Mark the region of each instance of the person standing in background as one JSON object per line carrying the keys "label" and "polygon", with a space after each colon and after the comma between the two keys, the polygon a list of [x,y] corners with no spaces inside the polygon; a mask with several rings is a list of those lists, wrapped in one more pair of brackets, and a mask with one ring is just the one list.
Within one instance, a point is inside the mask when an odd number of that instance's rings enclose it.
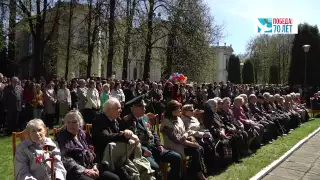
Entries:
{"label": "person standing in background", "polygon": [[20,118],[20,114],[22,110],[22,96],[23,90],[21,86],[19,84],[19,80],[16,76],[11,79],[11,84],[6,87],[5,87],[3,95],[3,103],[4,107],[7,112],[8,130],[9,136],[12,132],[21,130],[19,126]]}
{"label": "person standing in background", "polygon": [[54,89],[54,83],[51,81],[47,86],[44,92],[44,109],[46,118],[45,123],[48,128],[53,129],[53,124],[55,116],[56,110],[55,112],[56,101],[57,103],[56,95]]}
{"label": "person standing in background", "polygon": [[62,122],[64,117],[67,113],[69,110],[71,106],[71,95],[69,90],[66,85],[66,83],[63,79],[63,81],[60,81],[59,85],[60,85],[59,89],[57,93],[57,100],[59,107],[59,125],[62,125]]}

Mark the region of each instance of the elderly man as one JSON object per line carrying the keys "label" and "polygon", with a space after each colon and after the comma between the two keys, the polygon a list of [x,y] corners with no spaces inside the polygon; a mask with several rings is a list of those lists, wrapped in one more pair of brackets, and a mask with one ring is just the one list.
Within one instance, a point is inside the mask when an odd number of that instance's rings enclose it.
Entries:
{"label": "elderly man", "polygon": [[[109,143],[126,142],[130,140],[137,142],[139,141],[138,137],[130,130],[120,131],[118,122],[120,119],[121,109],[121,105],[118,100],[114,98],[110,98],[105,102],[104,106],[103,113],[99,114],[93,121],[92,126],[92,138],[93,144],[95,148],[95,152],[97,156],[96,158],[99,163],[103,160],[104,152],[106,148]],[[123,168],[118,170],[117,169],[120,179],[131,179],[126,171]]]}
{"label": "elderly man", "polygon": [[162,143],[161,145],[161,140],[157,134],[152,130],[149,118],[145,114],[145,107],[146,105],[144,101],[145,95],[141,95],[127,102],[126,105],[130,107],[132,113],[127,116],[123,119],[125,120],[120,123],[120,128],[125,129],[131,129],[139,137],[142,149],[143,156],[147,158],[151,165],[152,169],[159,170],[159,166],[158,163],[161,162],[170,163],[171,170],[168,175],[168,179],[181,179],[181,162],[182,162],[180,154],[173,151],[168,150],[164,149]]}
{"label": "elderly man", "polygon": [[6,86],[3,93],[3,105],[5,109],[7,112],[8,130],[10,135],[12,131],[20,131],[24,126],[25,128],[25,124],[19,123],[20,115],[19,117],[21,110],[22,112],[22,96],[23,90],[21,86],[19,84],[19,79],[16,77],[12,77],[11,81],[11,85]]}

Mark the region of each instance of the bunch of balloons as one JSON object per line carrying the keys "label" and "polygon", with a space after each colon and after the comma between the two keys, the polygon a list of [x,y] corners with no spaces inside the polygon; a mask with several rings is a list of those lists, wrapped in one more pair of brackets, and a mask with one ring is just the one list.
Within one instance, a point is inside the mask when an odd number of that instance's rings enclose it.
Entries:
{"label": "bunch of balloons", "polygon": [[169,82],[170,81],[173,83],[177,83],[181,84],[182,83],[186,83],[188,78],[182,74],[177,73],[173,73],[169,78]]}

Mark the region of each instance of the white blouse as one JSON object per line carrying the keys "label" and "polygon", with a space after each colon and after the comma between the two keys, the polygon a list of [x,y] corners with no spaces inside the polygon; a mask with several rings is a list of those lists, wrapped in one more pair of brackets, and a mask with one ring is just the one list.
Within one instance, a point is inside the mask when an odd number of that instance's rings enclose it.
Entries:
{"label": "white blouse", "polygon": [[66,89],[59,89],[57,92],[57,101],[61,103],[68,102],[66,103],[71,104],[71,95],[69,89],[65,88]]}
{"label": "white blouse", "polygon": [[89,109],[96,108],[94,109],[99,109],[101,105],[99,93],[97,89],[95,88],[91,88],[87,90],[87,94],[86,99],[87,97],[87,102],[85,107]]}

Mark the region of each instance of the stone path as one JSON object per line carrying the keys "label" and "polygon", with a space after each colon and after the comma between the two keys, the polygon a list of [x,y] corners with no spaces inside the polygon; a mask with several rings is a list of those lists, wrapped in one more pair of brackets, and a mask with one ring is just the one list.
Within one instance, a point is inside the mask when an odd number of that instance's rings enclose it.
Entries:
{"label": "stone path", "polygon": [[320,180],[320,132],[319,132],[314,136],[297,150],[283,162],[280,164],[263,178],[262,180]]}

